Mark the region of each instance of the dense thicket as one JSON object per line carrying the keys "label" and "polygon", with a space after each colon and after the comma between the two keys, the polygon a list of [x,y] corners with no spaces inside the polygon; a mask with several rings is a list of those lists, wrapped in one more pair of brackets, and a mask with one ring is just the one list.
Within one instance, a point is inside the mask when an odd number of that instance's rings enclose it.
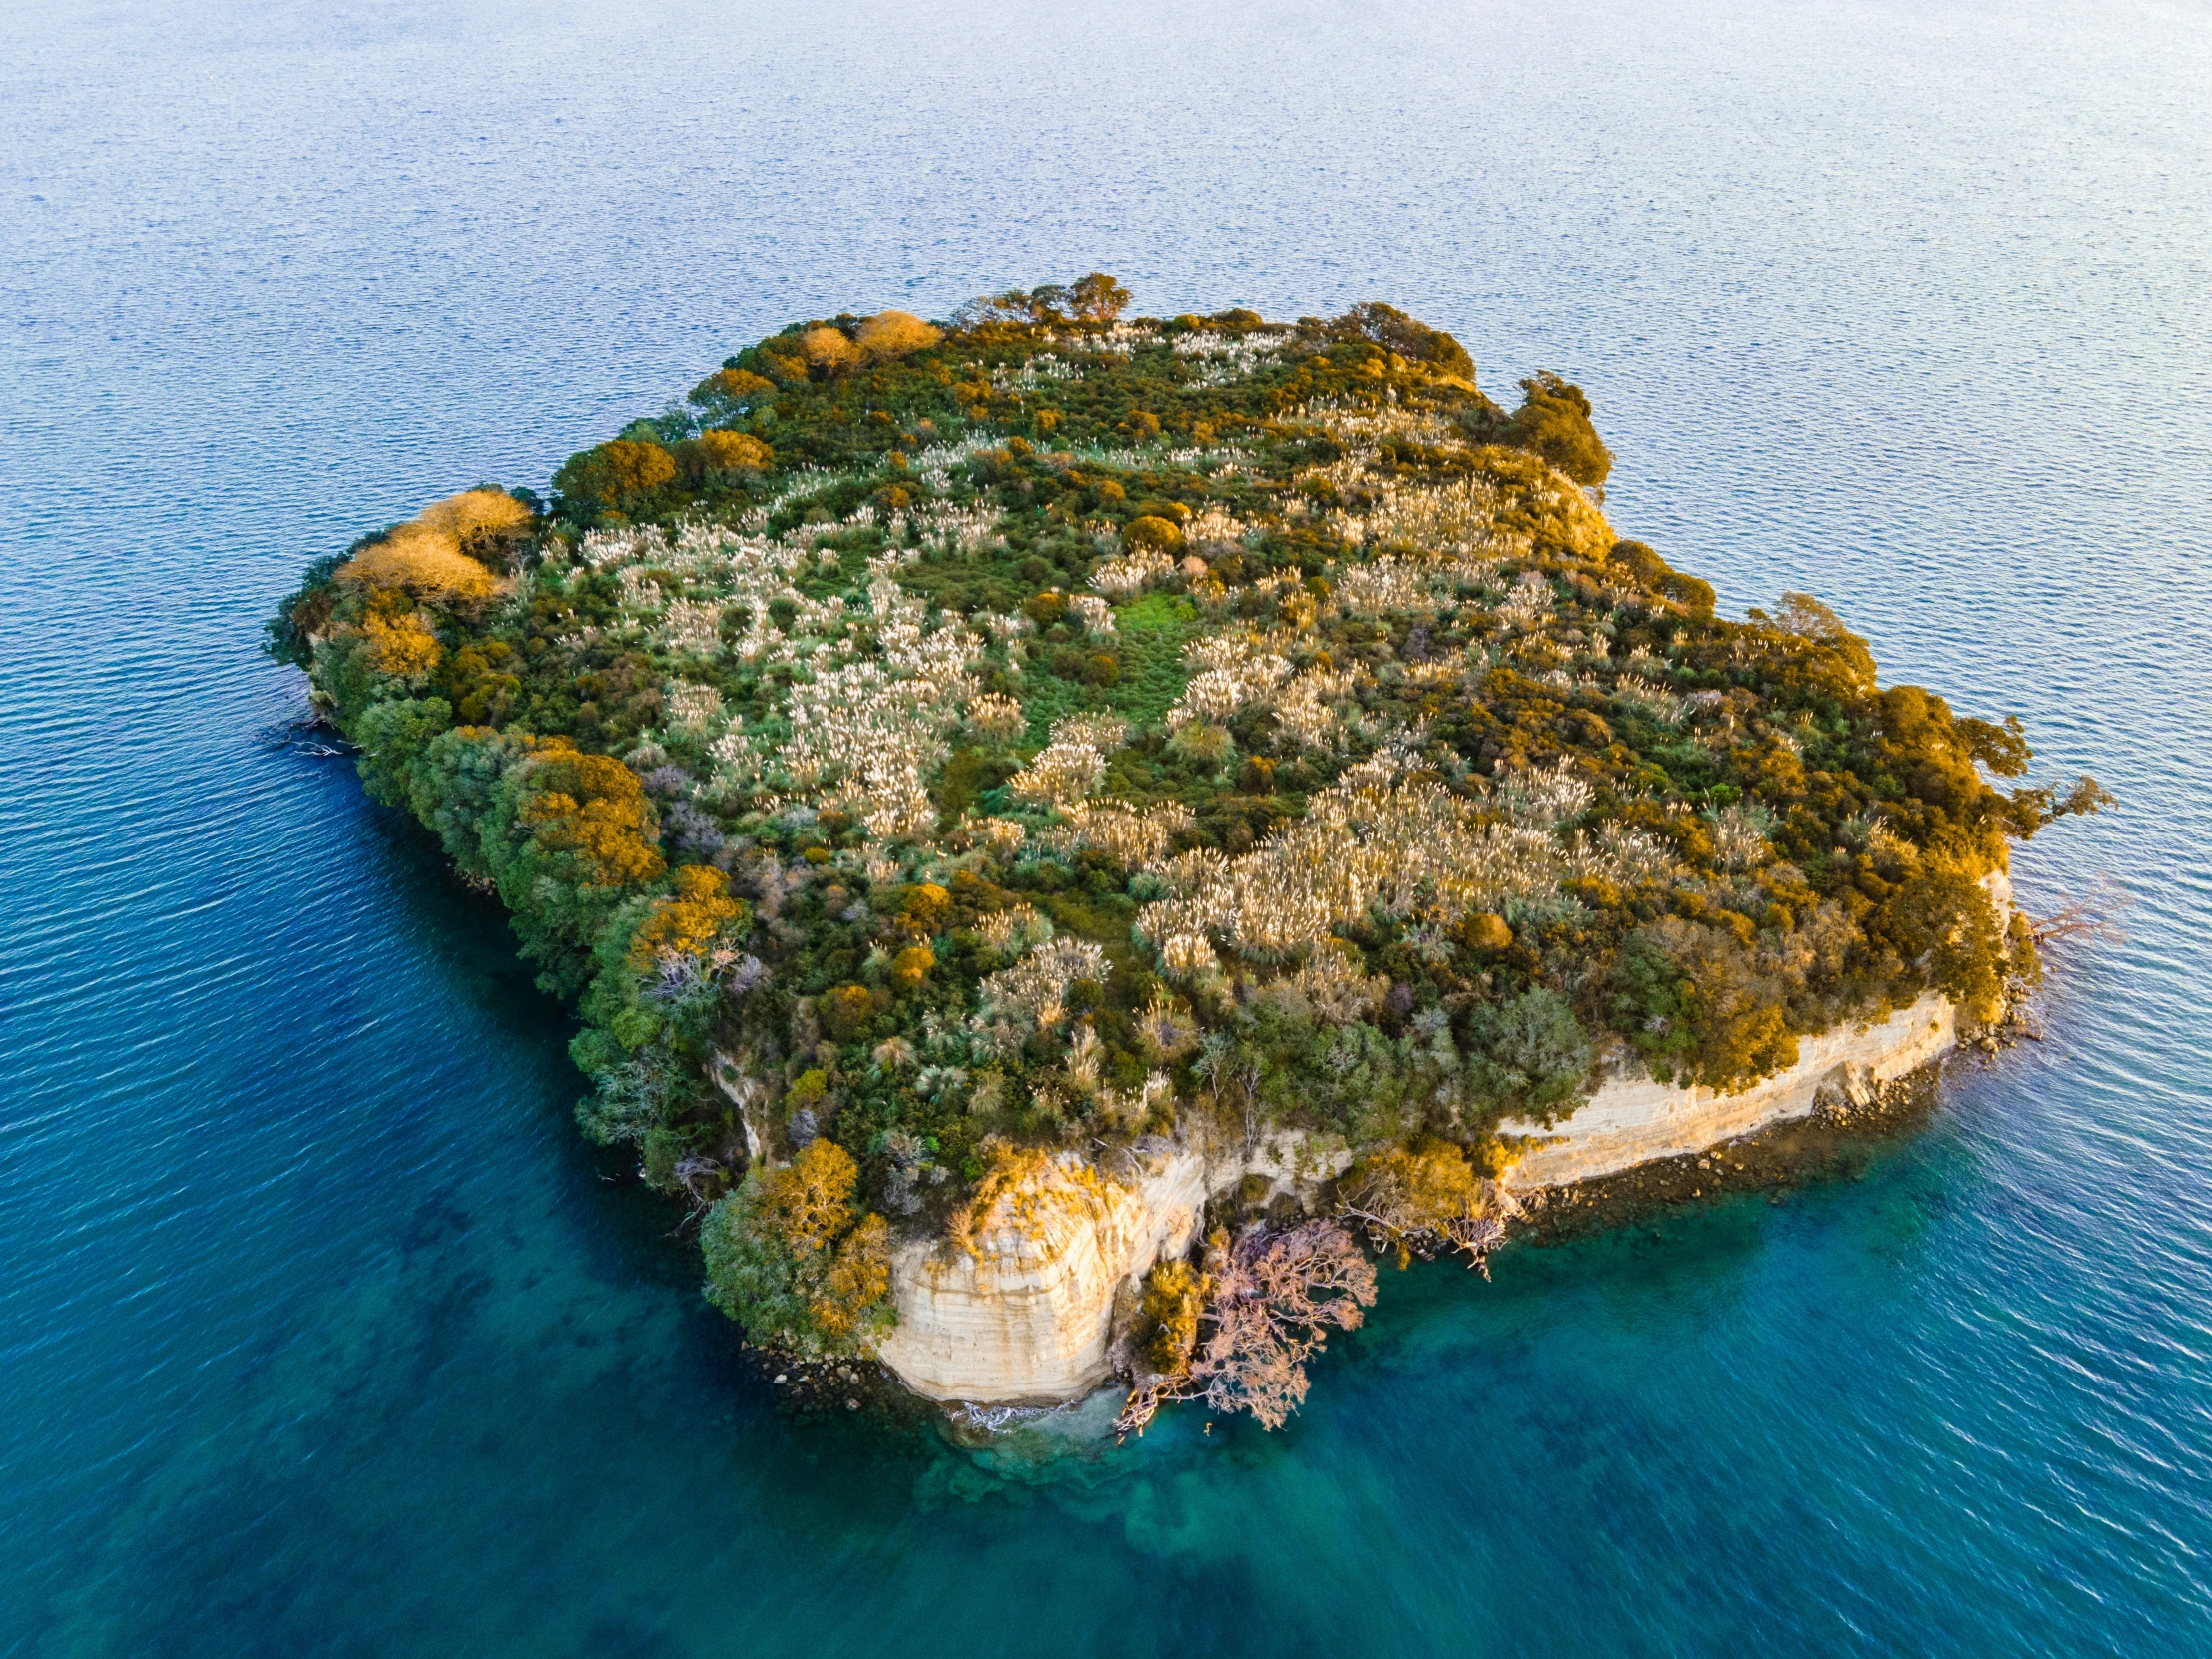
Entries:
{"label": "dense thicket", "polygon": [[2015,838],[2100,796],[2012,786],[2030,758],[2018,724],[1963,717],[1920,687],[1881,687],[1867,646],[1811,596],[1724,619],[1709,586],[1610,529],[1595,502],[1612,461],[1577,386],[1539,374],[1510,414],[1485,398],[1459,342],[1383,304],[1278,326],[1248,311],[1124,322],[1125,290],[1098,274],[1075,284],[977,300],[942,327],[896,312],[803,322],[732,356],[677,405],[566,461],[550,498],[473,489],[316,566],[272,630],[359,750],[368,789],[426,824],[469,877],[496,887],[550,989],[580,998],[588,1132],[638,1147],[647,1180],[716,1207],[706,1236],[716,1296],[764,1336],[830,1353],[864,1348],[879,1328],[887,1227],[959,1227],[1000,1173],[1041,1147],[1111,1148],[1199,1113],[1341,1137],[1357,1150],[1463,1148],[1492,1168],[1501,1120],[1566,1111],[1610,1067],[1735,1089],[1794,1061],[1798,1036],[1940,989],[1984,1022],[2033,966],[2032,943],[1983,887]]}

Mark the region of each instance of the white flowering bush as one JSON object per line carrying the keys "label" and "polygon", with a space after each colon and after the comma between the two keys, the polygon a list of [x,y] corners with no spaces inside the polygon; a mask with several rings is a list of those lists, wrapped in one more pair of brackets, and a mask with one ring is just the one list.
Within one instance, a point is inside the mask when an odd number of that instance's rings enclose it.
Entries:
{"label": "white flowering bush", "polygon": [[1732,805],[1708,816],[1719,868],[1732,872],[1748,869],[1771,859],[1775,854],[1765,832],[1772,818],[1767,814]]}
{"label": "white flowering bush", "polygon": [[678,600],[670,604],[664,614],[661,631],[662,644],[670,653],[693,655],[712,655],[720,650],[720,608],[717,604]]}
{"label": "white flowering bush", "polygon": [[1053,806],[1076,803],[1095,792],[1105,776],[1108,750],[1117,745],[1120,733],[1115,722],[1075,719],[1056,723],[1047,746],[1009,783],[1015,797],[1040,805]]}
{"label": "white flowering bush", "polygon": [[1186,662],[1194,670],[1179,701],[1166,712],[1165,724],[1171,732],[1190,722],[1216,726],[1227,725],[1243,707],[1269,707],[1277,691],[1293,676],[1292,664],[1267,649],[1264,642],[1250,634],[1220,634],[1196,639],[1185,649]]}
{"label": "white flowering bush", "polygon": [[1177,802],[1165,802],[1142,810],[1120,800],[1076,801],[1060,808],[1061,828],[1053,833],[1055,843],[1064,847],[1091,847],[1130,868],[1144,868],[1157,862],[1175,838],[1193,830],[1196,822],[1189,808]]}
{"label": "white flowering bush", "polygon": [[1315,795],[1305,819],[1278,831],[1251,852],[1206,866],[1164,866],[1158,873],[1174,881],[1180,890],[1141,909],[1136,926],[1147,938],[1206,937],[1259,961],[1297,961],[1342,929],[1363,923],[1374,910],[1399,919],[1457,921],[1471,910],[1494,910],[1511,897],[1557,887],[1570,873],[1564,845],[1543,830],[1489,821],[1476,805],[1417,777],[1391,780],[1371,777]]}
{"label": "white flowering bush", "polygon": [[994,817],[981,820],[974,826],[974,837],[978,843],[1001,858],[1008,858],[1021,850],[1027,843],[1029,834],[1027,826],[1019,821]]}
{"label": "white flowering bush", "polygon": [[986,914],[977,921],[976,932],[994,951],[1004,956],[1015,956],[1051,939],[1054,933],[1051,924],[1031,903],[1017,903],[1004,909]]}
{"label": "white flowering bush", "polygon": [[1525,629],[1535,626],[1550,608],[1552,595],[1549,585],[1537,571],[1527,571],[1520,577],[1498,609],[1498,617]]}
{"label": "white flowering bush", "polygon": [[715,686],[684,681],[670,683],[665,690],[664,699],[670,723],[678,728],[696,732],[703,730],[713,723],[722,709],[722,695]]}
{"label": "white flowering bush", "polygon": [[1022,1029],[1053,1029],[1066,1019],[1065,999],[1070,989],[1079,979],[1102,983],[1110,969],[1104,948],[1089,940],[1056,937],[1034,947],[1015,964],[984,979],[979,989],[979,1018],[983,1020],[1009,1019]]}
{"label": "white flowering bush", "polygon": [[758,778],[764,758],[761,745],[743,732],[727,732],[710,743],[707,751],[718,787],[728,789],[748,787]]}
{"label": "white flowering bush", "polygon": [[1614,683],[1610,695],[1618,702],[1662,726],[1678,726],[1690,708],[1685,700],[1641,675],[1624,672]]}
{"label": "white flowering bush", "polygon": [[1249,527],[1219,506],[1210,506],[1194,515],[1185,528],[1186,543],[1204,553],[1217,554],[1232,550],[1248,535]]}
{"label": "white flowering bush", "polygon": [[1521,768],[1500,770],[1485,793],[1489,799],[1517,825],[1549,830],[1585,813],[1594,798],[1594,787],[1563,758],[1549,768]]}
{"label": "white flowering bush", "polygon": [[1147,588],[1168,582],[1177,575],[1177,562],[1160,548],[1141,547],[1104,561],[1092,571],[1090,585],[1113,600],[1126,603],[1139,597]]}
{"label": "white flowering bush", "polygon": [[972,700],[965,710],[965,722],[970,731],[987,742],[1006,742],[1018,737],[1027,729],[1027,717],[1018,700],[1002,694],[985,693]]}

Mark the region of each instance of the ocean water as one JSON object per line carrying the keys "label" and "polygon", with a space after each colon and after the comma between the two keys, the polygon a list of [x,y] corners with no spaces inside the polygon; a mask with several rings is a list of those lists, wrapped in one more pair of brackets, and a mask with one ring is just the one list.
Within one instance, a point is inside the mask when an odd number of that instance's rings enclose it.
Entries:
{"label": "ocean water", "polygon": [[[48,1656],[1386,1653],[2212,1653],[2212,20],[2201,5],[1728,3],[896,6],[65,3],[0,11],[0,1651]],[[1382,296],[1459,335],[1494,392],[1545,366],[1580,380],[1618,454],[1609,511],[1739,607],[1810,589],[1870,636],[1887,673],[2027,721],[2045,776],[2094,771],[2122,805],[2020,852],[2022,898],[2043,911],[2107,874],[2133,893],[2125,940],[2054,961],[2043,1042],[1956,1072],[1929,1125],[1779,1202],[1735,1198],[1557,1249],[1508,1249],[1488,1284],[1447,1266],[1387,1276],[1373,1322],[1319,1363],[1308,1409],[1279,1435],[1178,1413],[1119,1451],[1065,1424],[971,1452],[895,1424],[785,1419],[697,1292],[692,1244],[572,1128],[563,1012],[533,992],[497,913],[451,883],[419,833],[366,803],[347,763],[285,739],[303,689],[257,653],[257,628],[308,559],[478,479],[527,483],[787,318],[891,305],[940,314],[972,291],[1113,270],[1154,313],[1245,304],[1289,316]]]}

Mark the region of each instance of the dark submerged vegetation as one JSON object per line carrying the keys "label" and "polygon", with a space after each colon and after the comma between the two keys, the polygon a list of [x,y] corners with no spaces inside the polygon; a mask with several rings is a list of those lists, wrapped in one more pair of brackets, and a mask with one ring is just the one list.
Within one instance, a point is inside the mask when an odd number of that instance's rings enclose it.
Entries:
{"label": "dark submerged vegetation", "polygon": [[[1989,893],[2012,840],[2105,799],[2096,785],[2020,786],[2031,756],[2018,722],[1964,717],[1921,687],[1881,686],[1867,645],[1807,594],[1728,620],[1708,585],[1611,530],[1598,507],[1611,460],[1579,387],[1541,373],[1510,413],[1487,399],[1459,342],[1382,303],[1280,325],[1247,310],[1128,321],[1122,286],[1101,276],[973,301],[941,326],[894,311],[806,321],[734,354],[677,403],[562,464],[550,497],[477,487],[313,566],[270,633],[355,744],[369,792],[427,826],[468,879],[498,891],[548,990],[579,1001],[586,1133],[636,1148],[645,1180],[701,1208],[711,1295],[758,1339],[817,1356],[865,1354],[882,1332],[893,1233],[953,1230],[1016,1169],[1056,1148],[1099,1157],[1198,1115],[1259,1131],[1298,1127],[1355,1152],[1342,1209],[1379,1249],[1481,1253],[1495,1233],[1482,1182],[1510,1152],[1510,1122],[1566,1113],[1609,1068],[1734,1090],[1795,1061],[1798,1036],[1941,992],[1986,1026],[2037,972],[2031,930]],[[1147,1310],[1154,1396],[1260,1400],[1277,1421],[1304,1390],[1300,1359],[1374,1294],[1328,1237],[1227,1237],[1155,1278]],[[1236,1369],[1222,1340],[1274,1333]]]}

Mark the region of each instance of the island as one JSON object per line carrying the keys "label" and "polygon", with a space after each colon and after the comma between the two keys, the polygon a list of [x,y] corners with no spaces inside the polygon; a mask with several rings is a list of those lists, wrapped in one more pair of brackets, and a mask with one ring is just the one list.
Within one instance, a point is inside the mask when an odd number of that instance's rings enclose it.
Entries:
{"label": "island", "polygon": [[800,1363],[874,1361],[931,1399],[1046,1403],[1120,1382],[1126,1431],[1178,1398],[1280,1424],[1307,1393],[1307,1360],[1375,1300],[1378,1263],[1457,1252],[1478,1264],[1544,1192],[1706,1150],[1819,1111],[1849,1112],[1963,1041],[1995,1034],[2039,974],[2033,926],[2010,903],[2008,844],[2107,799],[2094,782],[2030,786],[2021,724],[1960,715],[1927,689],[1881,683],[1868,646],[1811,594],[1725,618],[1709,585],[1607,523],[1609,454],[1578,386],[1548,372],[1491,401],[1459,341],[1384,303],[1278,323],[1249,310],[1130,319],[1126,289],[1097,273],[1072,283],[982,297],[936,324],[896,310],[800,322],[731,356],[679,401],[564,462],[546,493],[479,484],[314,564],[269,632],[350,744],[369,793],[420,821],[468,882],[499,897],[544,988],[578,1010],[579,1123],[696,1220],[707,1294],[758,1345]]}

